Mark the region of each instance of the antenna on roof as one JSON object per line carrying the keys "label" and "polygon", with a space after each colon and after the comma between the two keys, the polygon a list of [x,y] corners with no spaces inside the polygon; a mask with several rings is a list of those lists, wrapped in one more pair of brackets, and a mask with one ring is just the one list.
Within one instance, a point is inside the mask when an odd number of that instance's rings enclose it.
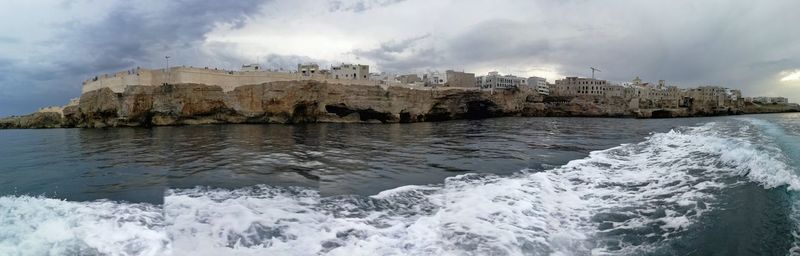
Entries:
{"label": "antenna on roof", "polygon": [[592,71],[592,79],[595,79],[595,71],[600,72],[602,71],[598,69],[593,67],[590,67],[590,68]]}

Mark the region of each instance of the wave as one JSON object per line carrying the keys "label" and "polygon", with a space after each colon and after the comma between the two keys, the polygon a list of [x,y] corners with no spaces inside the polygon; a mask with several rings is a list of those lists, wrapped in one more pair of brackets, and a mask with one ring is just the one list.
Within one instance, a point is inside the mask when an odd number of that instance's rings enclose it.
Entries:
{"label": "wave", "polygon": [[669,250],[670,244],[692,230],[707,214],[723,205],[718,198],[726,189],[748,182],[756,182],[766,188],[787,187],[791,192],[800,188],[800,181],[780,137],[769,123],[748,120],[749,125],[712,123],[653,134],[642,142],[591,152],[589,156],[545,171],[523,170],[514,175],[468,174],[447,178],[442,184],[405,186],[381,192],[372,196],[320,196],[318,191],[296,187],[255,186],[229,190],[204,187],[167,190],[163,206],[106,201],[78,202],[27,196],[0,196],[0,255],[370,255],[550,255],[641,254]]}
{"label": "wave", "polygon": [[171,254],[171,242],[164,229],[163,215],[161,207],[148,204],[130,204],[107,201],[83,202],[73,202],[41,197],[19,196],[5,196],[0,198],[0,255],[160,255]]}
{"label": "wave", "polygon": [[794,190],[800,185],[790,166],[774,155],[774,148],[765,148],[742,136],[755,131],[744,129],[732,133],[721,133],[722,127],[714,122],[699,127],[685,128],[652,135],[643,142],[593,152],[585,159],[571,161],[564,166],[541,172],[523,171],[510,177],[482,174],[469,174],[448,178],[441,185],[407,186],[385,191],[370,197],[347,196],[321,197],[316,191],[299,188],[259,186],[233,190],[202,188],[170,190],[165,198],[166,223],[176,252],[197,255],[235,254],[240,255],[360,255],[540,255],[635,254],[657,250],[673,239],[682,235],[718,204],[715,197],[722,189],[752,180],[768,188],[786,185]]}

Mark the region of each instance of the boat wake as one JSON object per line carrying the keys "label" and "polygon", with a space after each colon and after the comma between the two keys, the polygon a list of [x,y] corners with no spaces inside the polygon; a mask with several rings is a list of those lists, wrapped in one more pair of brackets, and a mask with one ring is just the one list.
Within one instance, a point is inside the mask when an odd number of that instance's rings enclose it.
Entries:
{"label": "boat wake", "polygon": [[86,202],[73,202],[40,197],[20,196],[5,196],[0,199],[0,255],[166,255],[171,254],[171,242],[164,229],[163,212],[161,207],[148,204],[131,204],[106,201]]}
{"label": "boat wake", "polygon": [[767,188],[785,187],[792,191],[800,188],[800,180],[780,144],[757,123],[731,128],[714,122],[702,126],[676,129],[666,133],[653,134],[641,143],[623,145],[606,150],[591,152],[589,156],[546,171],[523,170],[515,175],[468,174],[447,178],[442,184],[398,187],[369,197],[351,196],[321,197],[317,191],[295,187],[255,186],[231,190],[202,187],[168,190],[162,206],[108,202],[71,202],[40,197],[14,196],[0,197],[0,252],[16,255],[400,255],[578,255],[611,254],[635,255],[669,250],[670,242],[683,236],[722,204],[718,198],[726,189],[753,181]]}
{"label": "boat wake", "polygon": [[594,152],[590,156],[544,172],[523,171],[511,177],[480,174],[467,174],[449,178],[439,185],[398,187],[370,197],[347,196],[321,197],[315,191],[298,188],[259,186],[233,190],[202,188],[171,190],[165,198],[166,221],[175,251],[191,254],[288,255],[534,255],[636,254],[661,250],[670,240],[681,236],[719,203],[715,197],[725,188],[750,181],[757,182],[767,188],[786,186],[792,189],[800,188],[800,181],[775,148],[758,145],[750,135],[759,131],[748,128],[722,134],[719,124],[711,123],[700,127],[686,128],[652,135],[646,141]]}

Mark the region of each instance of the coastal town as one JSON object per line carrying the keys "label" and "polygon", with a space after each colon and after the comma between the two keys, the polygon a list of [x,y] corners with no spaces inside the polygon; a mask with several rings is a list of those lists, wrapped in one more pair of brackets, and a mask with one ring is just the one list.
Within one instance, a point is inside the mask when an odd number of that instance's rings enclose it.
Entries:
{"label": "coastal town", "polygon": [[[175,66],[161,69],[134,68],[116,73],[96,76],[83,81],[81,98],[72,99],[67,105],[39,108],[38,114],[51,113],[70,120],[71,126],[164,125],[195,123],[260,122],[275,123],[312,122],[409,122],[432,121],[478,117],[513,116],[580,116],[658,118],[800,111],[800,106],[783,97],[744,97],[739,89],[708,85],[687,88],[669,84],[664,79],[649,83],[637,76],[626,82],[619,83],[595,78],[595,72],[601,70],[591,67],[592,77],[565,77],[551,82],[542,77],[526,77],[492,71],[485,75],[453,70],[398,74],[370,72],[370,66],[361,64],[339,64],[324,68],[315,63],[300,63],[295,70],[276,70],[264,69],[258,64],[243,65],[238,71],[208,67]],[[207,92],[218,90],[223,94],[236,94],[249,86],[261,85],[270,103],[284,102],[278,105],[261,104],[253,109],[243,110],[240,102],[232,102],[231,96],[213,96],[219,99],[207,99],[208,93],[196,93],[199,89],[180,95],[172,95],[173,90],[191,85],[201,85],[209,88],[201,89]],[[170,97],[200,97],[200,106],[215,105],[210,109],[185,114],[188,99],[168,100],[161,105],[159,95],[171,95]],[[4,127],[24,127],[24,118],[0,120]],[[83,124],[83,120],[96,116],[98,111],[112,115],[95,124]],[[219,109],[228,109],[226,113],[236,113],[237,117],[211,118],[206,117]],[[97,101],[117,104],[101,111],[96,109]],[[370,96],[373,89],[385,93],[384,99],[376,100]],[[167,103],[173,104],[171,111],[154,109]],[[205,116],[203,121],[183,121],[194,118],[199,113]],[[340,93],[351,95],[334,99],[328,96]],[[286,88],[278,90],[266,85],[280,84]],[[142,97],[152,97],[145,102],[152,105],[141,106]],[[297,90],[296,94],[286,95],[286,90]],[[171,116],[163,119],[151,119],[162,115]],[[88,96],[93,102],[82,102]],[[323,101],[334,101],[321,106]]]}
{"label": "coastal town", "polygon": [[[133,85],[195,83],[221,86],[227,91],[239,86],[278,81],[305,80],[316,80],[337,83],[344,83],[365,85],[396,86],[418,89],[450,88],[492,90],[509,90],[513,89],[530,90],[542,96],[563,97],[614,97],[631,100],[631,108],[673,108],[688,107],[695,103],[710,104],[719,108],[740,107],[747,103],[764,104],[790,104],[786,97],[768,97],[764,96],[744,97],[740,90],[718,86],[707,85],[690,88],[681,88],[676,85],[669,85],[664,79],[653,82],[646,82],[637,76],[627,83],[615,83],[597,78],[567,77],[550,82],[544,78],[535,76],[527,77],[504,74],[494,71],[484,75],[453,70],[439,71],[430,71],[420,74],[371,73],[369,65],[344,63],[324,69],[315,63],[303,63],[298,65],[296,70],[274,70],[262,69],[260,64],[245,64],[237,71],[205,67],[201,68],[185,66],[151,70],[138,68],[113,74],[108,74],[92,78],[83,82],[83,92],[104,88],[110,88],[117,92],[122,92],[125,86]],[[73,99],[71,104],[77,104],[77,99]],[[44,110],[58,110],[52,107]],[[591,68],[594,77],[595,68]]]}

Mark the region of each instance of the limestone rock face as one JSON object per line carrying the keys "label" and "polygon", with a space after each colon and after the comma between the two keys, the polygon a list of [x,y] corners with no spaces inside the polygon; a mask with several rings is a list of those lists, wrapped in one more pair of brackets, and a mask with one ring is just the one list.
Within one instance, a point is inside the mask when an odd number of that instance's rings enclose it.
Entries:
{"label": "limestone rock face", "polygon": [[13,117],[4,118],[0,119],[0,129],[30,128],[59,128],[64,126],[63,121],[61,114],[52,112],[38,112],[29,115]]}
{"label": "limestone rock face", "polygon": [[[458,119],[474,119],[507,116],[559,116],[655,118],[731,114],[739,114],[728,110],[716,110],[711,106],[697,104],[691,108],[667,109],[638,109],[638,99],[631,100],[618,97],[584,96],[572,97],[555,97],[540,95],[534,91],[525,89],[497,90],[486,90],[455,88],[443,88],[424,90],[401,87],[384,88],[379,86],[330,84],[311,80],[279,82],[242,86],[226,93],[220,86],[195,84],[178,84],[158,86],[128,86],[123,93],[117,93],[107,88],[85,92],[77,106],[68,106],[63,109],[63,118],[57,113],[36,113],[28,116],[0,119],[0,128],[100,127],[178,125],[233,123],[299,123],[322,122],[375,123],[397,123],[439,121]],[[775,107],[768,109],[761,106],[748,106],[743,113],[776,112],[784,109]]]}
{"label": "limestone rock face", "polygon": [[523,105],[527,108],[523,111],[523,115],[528,116],[566,116],[589,117],[628,117],[633,115],[633,112],[629,110],[627,102],[622,97],[588,97],[584,96],[574,97],[557,97],[545,96],[543,97],[537,97],[529,100],[528,104]]}
{"label": "limestone rock face", "polygon": [[528,98],[533,92],[512,90],[506,91],[490,91],[455,89],[420,90],[402,87],[390,87],[386,89],[379,86],[327,84],[315,81],[287,81],[237,87],[234,91],[224,92],[220,87],[196,84],[180,84],[160,86],[130,86],[122,93],[115,93],[107,89],[91,91],[84,94],[77,108],[65,111],[65,122],[81,127],[172,125],[226,123],[296,123],[319,122],[354,122],[377,123],[417,122],[524,115]]}

